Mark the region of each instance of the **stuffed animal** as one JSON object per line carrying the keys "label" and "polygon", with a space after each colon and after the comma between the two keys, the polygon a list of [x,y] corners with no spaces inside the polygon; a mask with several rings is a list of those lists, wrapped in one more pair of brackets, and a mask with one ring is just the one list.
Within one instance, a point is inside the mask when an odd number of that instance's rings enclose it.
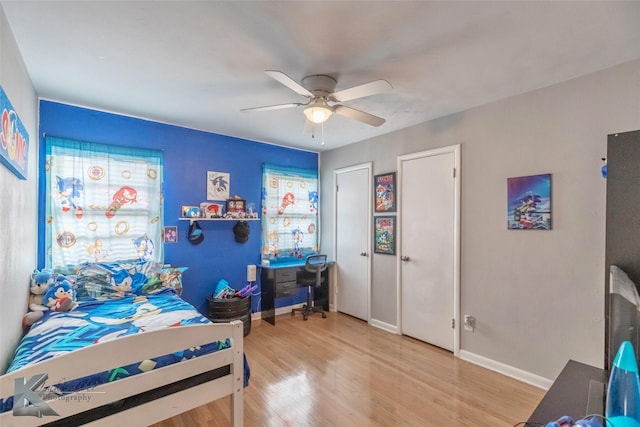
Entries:
{"label": "stuffed animal", "polygon": [[77,303],[76,292],[68,279],[64,278],[61,280],[56,281],[54,285],[48,289],[43,298],[44,302],[51,311],[62,312],[71,311],[77,307]]}
{"label": "stuffed animal", "polygon": [[30,285],[29,310],[23,317],[22,323],[24,327],[28,327],[43,317],[43,312],[49,310],[47,306],[43,304],[43,297],[46,292],[54,282],[55,276],[51,270],[44,270],[40,271],[36,269],[31,276]]}

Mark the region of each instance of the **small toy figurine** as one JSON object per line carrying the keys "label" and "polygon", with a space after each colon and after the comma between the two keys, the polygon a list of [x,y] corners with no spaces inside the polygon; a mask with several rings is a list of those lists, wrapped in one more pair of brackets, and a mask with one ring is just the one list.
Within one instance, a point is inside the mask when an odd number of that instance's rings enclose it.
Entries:
{"label": "small toy figurine", "polygon": [[28,327],[30,326],[43,317],[43,312],[49,310],[48,306],[43,305],[43,296],[49,288],[54,282],[54,273],[50,270],[46,270],[38,271],[37,268],[31,276],[30,286],[29,307],[29,311],[23,316],[22,323],[23,327]]}

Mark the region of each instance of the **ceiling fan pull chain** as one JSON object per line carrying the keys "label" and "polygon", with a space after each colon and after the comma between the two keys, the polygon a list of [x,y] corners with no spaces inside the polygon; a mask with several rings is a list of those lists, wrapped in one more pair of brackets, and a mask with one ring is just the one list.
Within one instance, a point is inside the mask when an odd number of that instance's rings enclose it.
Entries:
{"label": "ceiling fan pull chain", "polygon": [[324,122],[321,123],[322,137],[321,146],[324,146],[325,145],[324,138]]}

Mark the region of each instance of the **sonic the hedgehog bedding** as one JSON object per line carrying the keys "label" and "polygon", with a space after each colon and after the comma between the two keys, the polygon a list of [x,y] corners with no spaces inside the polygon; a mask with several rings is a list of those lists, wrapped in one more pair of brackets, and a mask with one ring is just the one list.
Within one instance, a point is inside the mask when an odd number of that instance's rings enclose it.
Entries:
{"label": "sonic the hedgehog bedding", "polygon": [[[32,326],[17,347],[14,358],[7,373],[75,350],[120,337],[168,327],[211,323],[208,319],[200,314],[195,308],[175,294],[173,290],[167,289],[154,294],[138,296],[134,295],[113,299],[80,301],[76,309],[69,312],[46,312],[43,318]],[[126,366],[119,367],[97,374],[54,385],[51,391],[63,394],[92,387],[178,362],[229,347],[231,341],[227,339],[199,347],[157,357]],[[4,402],[0,401],[0,413],[12,409],[12,398]]]}

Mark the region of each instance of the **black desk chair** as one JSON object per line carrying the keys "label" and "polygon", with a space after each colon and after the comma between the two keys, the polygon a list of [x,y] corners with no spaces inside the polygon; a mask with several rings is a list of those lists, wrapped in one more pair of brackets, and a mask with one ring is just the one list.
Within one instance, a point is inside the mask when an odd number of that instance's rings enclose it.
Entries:
{"label": "black desk chair", "polygon": [[292,317],[296,311],[302,312],[304,321],[306,321],[309,315],[315,313],[313,312],[321,313],[323,318],[327,317],[326,312],[320,307],[313,306],[313,287],[320,287],[322,282],[322,272],[327,269],[327,255],[311,255],[306,258],[305,265],[305,270],[309,272],[315,273],[315,281],[308,284],[307,297],[307,303],[300,308],[294,308],[291,313]]}

